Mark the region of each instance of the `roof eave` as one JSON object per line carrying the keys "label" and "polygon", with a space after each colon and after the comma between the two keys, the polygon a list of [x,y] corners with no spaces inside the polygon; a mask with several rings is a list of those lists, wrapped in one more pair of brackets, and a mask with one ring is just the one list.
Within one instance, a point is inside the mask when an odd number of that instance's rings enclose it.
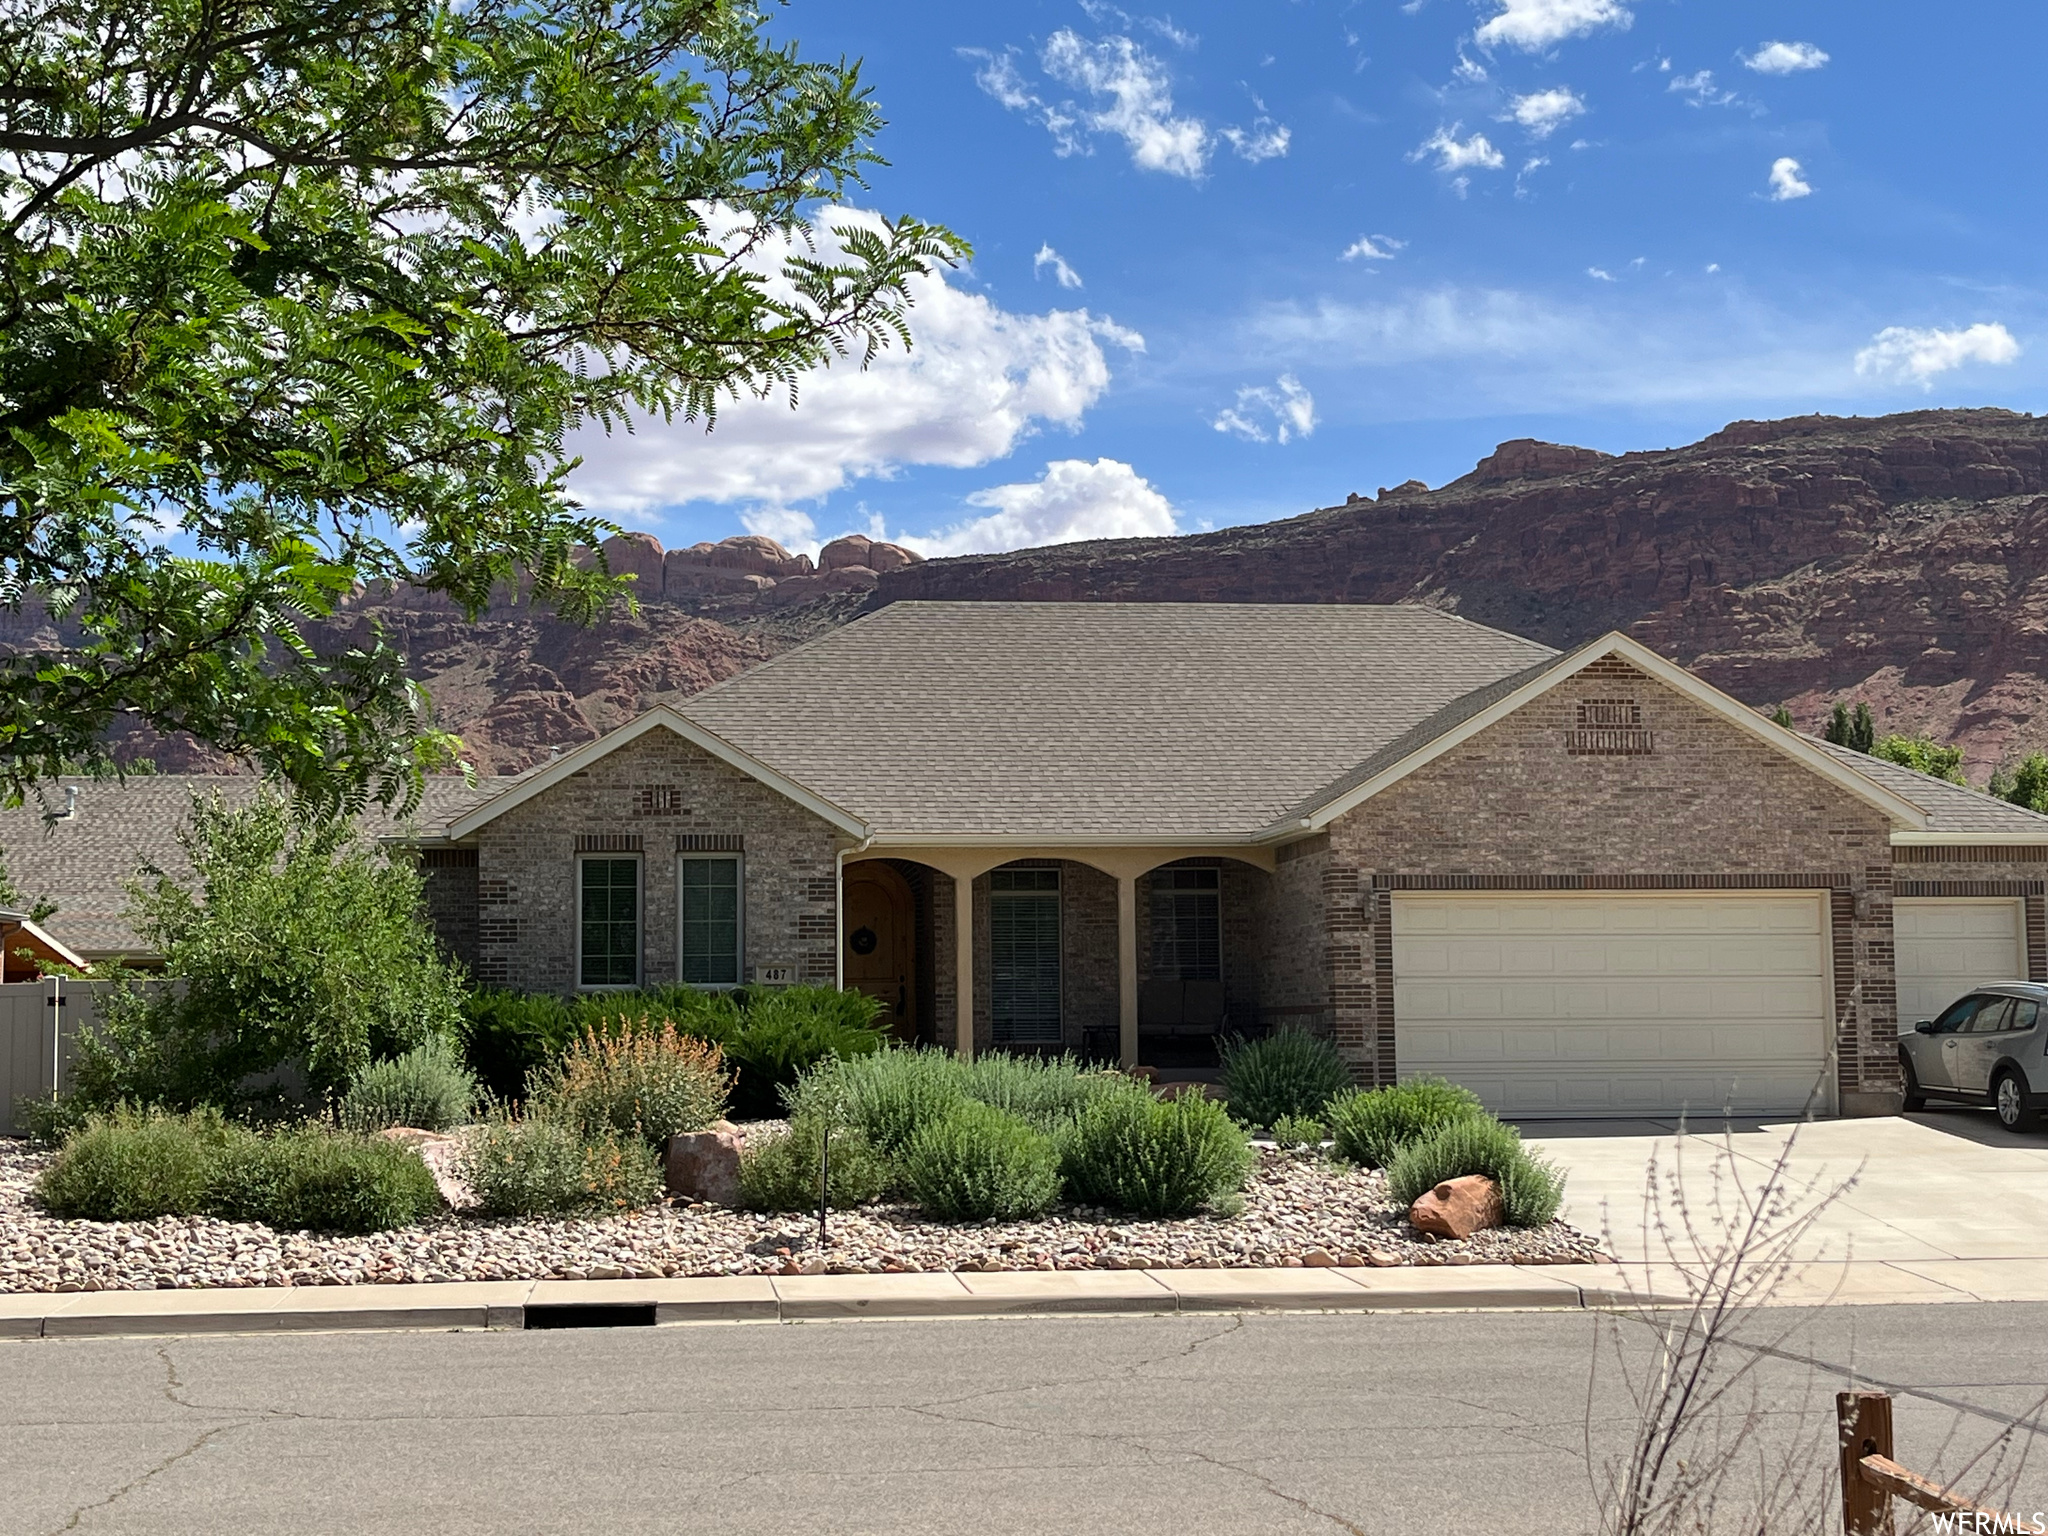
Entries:
{"label": "roof eave", "polygon": [[2048,846],[2048,827],[2039,830],[2009,831],[1945,831],[1937,829],[1899,829],[1892,832],[1890,842],[1893,847],[1914,846],[1999,847]]}

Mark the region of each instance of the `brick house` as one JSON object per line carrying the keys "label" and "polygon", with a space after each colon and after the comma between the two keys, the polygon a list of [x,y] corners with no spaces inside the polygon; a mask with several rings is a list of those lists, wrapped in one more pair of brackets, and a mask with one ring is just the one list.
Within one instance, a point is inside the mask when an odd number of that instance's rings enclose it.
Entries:
{"label": "brick house", "polygon": [[880,997],[900,1035],[955,1050],[1064,1049],[1166,1067],[1213,1066],[1216,1034],[1294,1026],[1327,1034],[1368,1083],[1429,1070],[1466,1082],[1504,1112],[1525,1116],[1800,1110],[1817,1088],[1820,1113],[1887,1113],[1900,1103],[1896,1031],[1981,980],[2047,977],[2048,817],[1787,731],[1619,633],[1564,653],[1421,606],[898,603],[484,791],[439,793],[405,841],[418,848],[436,928],[482,982],[532,989],[844,982]]}

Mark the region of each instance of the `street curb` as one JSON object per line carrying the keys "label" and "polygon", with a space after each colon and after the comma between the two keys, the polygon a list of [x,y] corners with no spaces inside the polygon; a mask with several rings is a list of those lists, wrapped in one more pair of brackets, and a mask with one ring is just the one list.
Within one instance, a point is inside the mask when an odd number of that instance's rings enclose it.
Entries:
{"label": "street curb", "polygon": [[1476,1266],[1396,1272],[1383,1269],[1031,1271],[596,1281],[543,1281],[0,1295],[0,1339],[381,1330],[520,1329],[549,1325],[561,1309],[574,1309],[586,1327],[614,1308],[622,1321],[672,1324],[1053,1315],[1213,1313],[1221,1311],[1391,1311],[1501,1309],[1581,1309],[1587,1296],[1575,1279],[1548,1271]]}
{"label": "street curb", "polygon": [[[1069,1315],[1215,1314],[1221,1312],[1410,1312],[1493,1310],[1607,1310],[1684,1304],[1698,1282],[1672,1266],[1634,1263],[1603,1265],[947,1272],[595,1281],[520,1281],[124,1292],[0,1293],[0,1339],[375,1330],[515,1330],[545,1327]],[[1987,1260],[1800,1262],[1791,1265],[1766,1304],[1783,1306],[2048,1300],[2048,1258]]]}

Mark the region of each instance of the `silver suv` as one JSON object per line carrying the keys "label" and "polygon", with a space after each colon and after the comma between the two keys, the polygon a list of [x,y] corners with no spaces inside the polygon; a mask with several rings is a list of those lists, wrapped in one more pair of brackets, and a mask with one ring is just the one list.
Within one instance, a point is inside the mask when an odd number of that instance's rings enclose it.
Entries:
{"label": "silver suv", "polygon": [[2048,984],[2007,983],[1978,987],[1931,1021],[1921,1021],[1899,1040],[1907,1110],[1922,1109],[1930,1097],[1991,1105],[2007,1130],[2023,1131],[2037,1124],[2048,1079]]}

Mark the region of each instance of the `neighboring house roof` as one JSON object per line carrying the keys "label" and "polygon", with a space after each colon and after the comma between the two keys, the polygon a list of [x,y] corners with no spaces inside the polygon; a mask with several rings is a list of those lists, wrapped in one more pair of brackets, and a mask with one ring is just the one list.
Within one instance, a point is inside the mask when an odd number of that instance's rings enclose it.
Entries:
{"label": "neighboring house roof", "polygon": [[1822,751],[1920,805],[1927,815],[1926,828],[1894,833],[1893,842],[1921,844],[2007,842],[2018,844],[2048,843],[2048,818],[1979,790],[1932,777],[1912,769],[1814,738],[1805,738]]}
{"label": "neighboring house roof", "polygon": [[1903,827],[1918,831],[1930,823],[1917,799],[1865,772],[1867,760],[1856,754],[1844,761],[1819,748],[1824,745],[1770,722],[1745,705],[1621,633],[1613,632],[1455,701],[1299,805],[1266,831],[1269,838],[1321,828],[1598,661],[1614,657],[1867,803]]}
{"label": "neighboring house roof", "polygon": [[[181,880],[191,873],[177,838],[196,794],[239,806],[254,800],[262,781],[244,775],[140,775],[122,781],[67,777],[59,781],[50,801],[62,805],[65,786],[79,786],[75,814],[47,823],[35,802],[0,811],[0,852],[23,899],[54,901],[58,910],[40,925],[64,946],[91,959],[149,953],[124,916],[125,885],[145,859]],[[441,822],[492,791],[489,783],[472,790],[459,777],[430,777],[416,822]],[[365,832],[374,836],[398,829],[393,819],[374,810],[363,818]]]}
{"label": "neighboring house roof", "polygon": [[26,951],[31,963],[27,968],[31,974],[41,969],[35,962],[55,962],[82,970],[88,963],[86,958],[56,939],[26,913],[0,910],[0,971],[0,977],[15,979],[17,971],[22,970],[22,951]]}
{"label": "neighboring house roof", "polygon": [[764,663],[684,702],[682,712],[715,735],[857,815],[888,841],[1249,839],[1288,809],[1455,701],[1555,655],[1548,647],[1422,606],[901,602]]}

